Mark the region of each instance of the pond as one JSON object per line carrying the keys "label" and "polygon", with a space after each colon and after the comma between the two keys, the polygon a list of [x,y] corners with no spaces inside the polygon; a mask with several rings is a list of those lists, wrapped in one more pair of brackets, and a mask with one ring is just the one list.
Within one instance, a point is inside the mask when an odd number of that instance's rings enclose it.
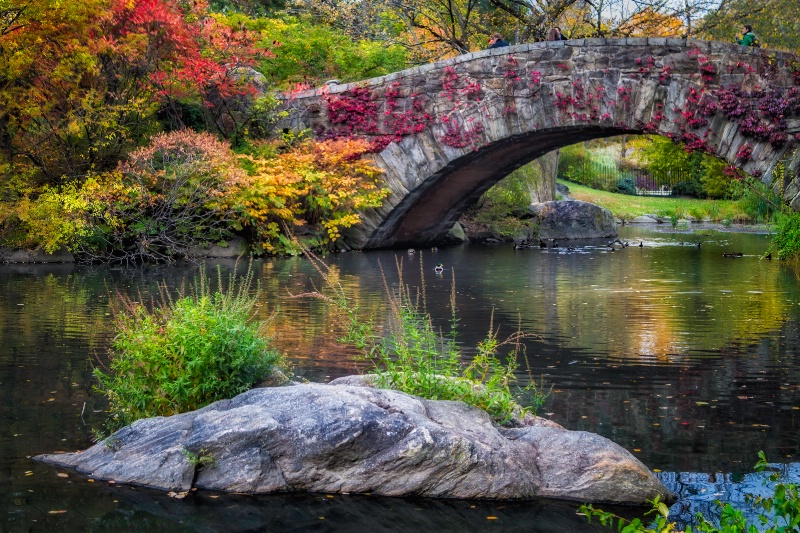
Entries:
{"label": "pond", "polygon": [[[613,251],[605,245],[514,250],[511,245],[467,246],[448,249],[337,254],[324,259],[331,272],[363,310],[380,324],[385,314],[385,284],[395,286],[400,262],[406,284],[424,288],[427,307],[437,324],[448,328],[450,291],[455,285],[460,334],[466,357],[493,324],[502,338],[520,329],[531,334],[519,378],[540,377],[551,392],[540,413],[570,429],[597,432],[624,446],[656,472],[680,499],[671,509],[673,519],[690,520],[695,510],[714,511],[713,499],[742,502],[744,492],[761,490],[761,478],[751,473],[759,450],[784,468],[791,481],[800,479],[800,288],[793,272],[779,262],[759,258],[770,245],[766,234],[711,231],[675,231],[668,226],[622,228],[620,238],[631,246]],[[87,448],[105,418],[103,398],[92,390],[92,367],[103,362],[113,332],[108,302],[118,292],[149,299],[161,280],[174,289],[197,274],[197,267],[154,266],[131,270],[63,265],[0,265],[0,495],[0,531],[217,531],[296,530],[400,531],[413,529],[467,531],[498,528],[541,531],[592,530],[575,512],[575,504],[549,501],[509,503],[380,498],[362,495],[300,494],[265,496],[227,495],[198,491],[179,501],[160,492],[105,483],[29,460],[34,454]],[[335,341],[338,332],[322,302],[294,296],[320,286],[319,275],[305,258],[263,259],[253,263],[263,287],[259,316],[270,318],[275,344],[290,357],[296,374],[315,382],[364,371],[366,366]],[[229,273],[233,262],[208,263]],[[438,262],[446,267],[442,274],[433,271]]]}

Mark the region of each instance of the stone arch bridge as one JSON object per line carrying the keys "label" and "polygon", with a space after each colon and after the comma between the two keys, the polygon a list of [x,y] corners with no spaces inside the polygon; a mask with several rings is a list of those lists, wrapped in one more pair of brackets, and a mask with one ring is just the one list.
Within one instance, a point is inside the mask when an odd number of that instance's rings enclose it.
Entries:
{"label": "stone arch bridge", "polygon": [[375,162],[385,170],[383,180],[391,193],[381,208],[361,213],[364,222],[347,233],[348,245],[361,249],[436,244],[480,195],[513,170],[553,150],[577,142],[629,133],[659,134],[686,143],[687,148],[711,153],[772,186],[797,211],[800,205],[800,58],[792,54],[710,41],[663,38],[593,39],[535,43],[476,52],[345,86],[336,84],[284,97],[290,128],[310,128],[318,138],[347,136],[368,138]]}

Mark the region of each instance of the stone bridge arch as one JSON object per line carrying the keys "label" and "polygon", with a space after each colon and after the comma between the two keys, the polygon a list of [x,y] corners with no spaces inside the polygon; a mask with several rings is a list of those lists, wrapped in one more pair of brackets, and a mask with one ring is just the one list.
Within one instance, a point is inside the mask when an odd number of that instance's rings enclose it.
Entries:
{"label": "stone bridge arch", "polygon": [[361,82],[344,85],[333,84],[285,97],[289,127],[311,129],[318,138],[354,136],[369,138],[376,163],[385,170],[384,181],[391,194],[381,208],[362,213],[363,223],[348,232],[348,244],[360,249],[435,244],[481,194],[513,170],[550,151],[576,142],[628,133],[654,133],[685,142],[689,148],[714,154],[775,188],[795,210],[800,208],[800,59],[792,54],[710,41],[661,38],[622,39],[592,39],[536,43],[476,52]]}

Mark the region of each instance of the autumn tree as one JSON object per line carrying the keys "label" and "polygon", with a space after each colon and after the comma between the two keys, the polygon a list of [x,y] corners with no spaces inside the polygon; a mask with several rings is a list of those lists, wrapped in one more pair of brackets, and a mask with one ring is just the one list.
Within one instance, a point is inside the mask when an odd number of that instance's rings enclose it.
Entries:
{"label": "autumn tree", "polygon": [[207,6],[203,1],[185,3],[172,0],[90,0],[86,2],[62,2],[54,0],[31,0],[5,29],[0,46],[3,59],[0,75],[0,133],[6,165],[13,165],[15,174],[30,168],[34,176],[33,187],[45,183],[60,183],[79,178],[91,170],[97,171],[112,167],[127,151],[143,142],[157,130],[156,113],[171,102],[194,99],[202,104],[210,93],[226,98],[252,90],[249,81],[231,74],[235,69],[252,65],[255,51],[246,31],[225,27],[208,15]]}
{"label": "autumn tree", "polygon": [[307,140],[297,143],[288,151],[279,151],[280,140],[257,144],[254,153],[248,157],[249,176],[240,182],[235,191],[221,199],[222,204],[238,209],[241,228],[250,232],[251,241],[258,243],[264,252],[273,253],[296,251],[292,238],[298,228],[303,228],[301,239],[309,248],[326,249],[339,244],[345,229],[361,223],[360,210],[379,207],[389,191],[381,188],[379,178],[381,171],[371,160],[361,157],[370,149],[367,141],[355,139],[338,139],[325,141]]}

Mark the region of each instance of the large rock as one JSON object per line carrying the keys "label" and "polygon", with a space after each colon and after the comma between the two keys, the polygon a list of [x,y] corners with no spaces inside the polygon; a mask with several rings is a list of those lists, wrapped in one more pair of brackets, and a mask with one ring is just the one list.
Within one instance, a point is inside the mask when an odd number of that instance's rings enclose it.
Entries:
{"label": "large rock", "polygon": [[561,240],[576,239],[589,239],[617,237],[617,227],[612,214],[606,209],[590,203],[581,201],[553,201],[530,205],[529,209],[539,222],[539,237],[543,239],[557,239]]}
{"label": "large rock", "polygon": [[[392,496],[423,496],[472,499],[525,499],[545,497],[598,502],[642,503],[657,496],[670,498],[669,492],[645,466],[621,447],[593,433],[569,431],[551,423],[506,429],[495,426],[485,412],[458,402],[425,400],[396,391],[352,385],[303,384],[286,387],[254,390],[190,413],[138,421],[84,452],[37,456],[38,460],[71,467],[97,478],[181,492],[193,487],[232,492],[259,493],[294,491],[355,493],[362,492]],[[214,466],[200,466],[187,457],[213,457]]]}
{"label": "large rock", "polygon": [[24,249],[0,248],[0,262],[5,263],[74,263],[75,259],[72,253],[63,247],[52,253],[48,253],[43,250],[39,249],[28,250]]}

